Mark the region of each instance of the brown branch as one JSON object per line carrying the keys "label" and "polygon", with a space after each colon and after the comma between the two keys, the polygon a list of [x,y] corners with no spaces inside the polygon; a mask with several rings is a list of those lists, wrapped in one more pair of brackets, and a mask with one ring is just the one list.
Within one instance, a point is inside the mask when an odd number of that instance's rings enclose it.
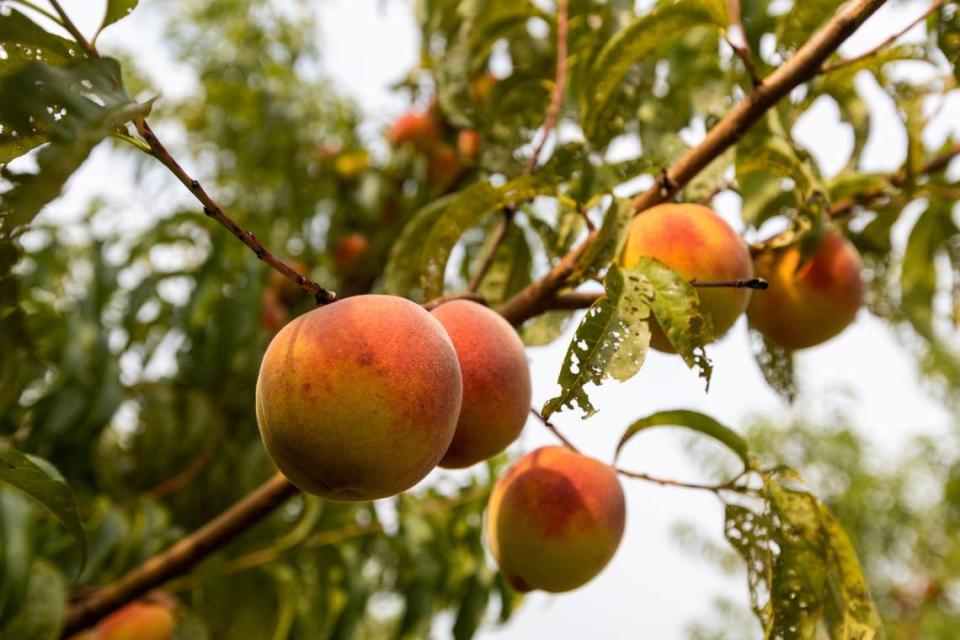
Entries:
{"label": "brown branch", "polygon": [[738,141],[751,126],[769,109],[796,87],[814,77],[828,56],[887,0],[856,0],[842,7],[836,15],[786,62],[771,74],[713,127],[699,144],[688,151],[650,188],[634,198],[634,206],[637,213],[666,201],[711,162]]}
{"label": "brown branch", "polygon": [[547,429],[551,431],[556,438],[566,447],[575,452],[580,453],[579,449],[568,440],[551,421],[544,416],[535,408],[531,408],[531,413],[540,420]]}
{"label": "brown branch", "polygon": [[141,119],[136,122],[138,131],[150,147],[150,153],[172,172],[178,179],[197,199],[204,207],[204,213],[217,221],[253,251],[258,258],[286,277],[297,283],[303,291],[314,297],[317,305],[328,304],[336,300],[336,293],[327,290],[314,281],[299,273],[266,249],[254,234],[244,229],[223,210],[207,193],[199,182],[191,177],[169,153],[153,132],[146,120]]}
{"label": "brown branch", "polygon": [[278,473],[232,507],[165,551],[151,558],[116,581],[100,588],[87,598],[70,606],[67,612],[63,636],[67,637],[94,624],[105,615],[134,600],[170,579],[186,572],[196,563],[222,547],[262,519],[299,490],[282,475]]}
{"label": "brown branch", "polygon": [[828,73],[866,59],[875,55],[885,48],[892,44],[898,39],[917,25],[923,21],[931,14],[943,5],[943,0],[934,0],[930,6],[919,16],[903,28],[889,37],[873,48],[863,53],[853,57],[822,64],[821,73]]}
{"label": "brown branch", "polygon": [[735,44],[729,37],[729,35],[725,35],[724,38],[734,52],[741,60],[751,80],[754,87],[761,85],[762,81],[758,74],[754,64],[751,50],[741,18],[740,4],[739,0],[727,0],[727,8],[730,25],[737,28],[743,40],[743,45]]}
{"label": "brown branch", "polygon": [[[550,300],[548,309],[553,310],[574,310],[588,308],[605,294],[601,291],[576,291],[557,296]],[[691,280],[690,285],[699,288],[745,288],[759,290],[767,289],[769,285],[767,281],[761,278],[752,278],[741,280],[706,281]]]}
{"label": "brown branch", "polygon": [[[559,0],[557,10],[557,56],[555,78],[551,99],[544,122],[541,139],[534,148],[522,172],[524,176],[532,175],[536,169],[539,156],[547,140],[558,122],[562,106],[566,83],[567,71],[568,23],[568,0]],[[468,286],[467,291],[476,292],[492,266],[497,252],[505,239],[513,220],[516,209],[509,207],[504,209],[502,217],[493,235],[487,250],[482,257],[475,273]]]}
{"label": "brown branch", "polygon": [[687,482],[660,478],[644,473],[635,472],[617,467],[615,467],[616,472],[623,476],[631,478],[650,482],[669,487],[709,491],[718,494],[723,491],[734,491],[740,493],[744,493],[748,491],[746,488],[736,486],[742,474],[726,482],[718,484],[706,484]]}

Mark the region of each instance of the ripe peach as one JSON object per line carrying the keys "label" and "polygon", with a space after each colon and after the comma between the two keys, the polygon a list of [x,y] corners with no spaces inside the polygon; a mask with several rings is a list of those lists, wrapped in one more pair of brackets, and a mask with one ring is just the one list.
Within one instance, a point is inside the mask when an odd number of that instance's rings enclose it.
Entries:
{"label": "ripe peach", "polygon": [[100,640],[168,640],[172,638],[175,627],[175,620],[170,608],[163,604],[155,603],[145,602],[134,602],[125,606],[104,619],[98,625],[94,637]]}
{"label": "ripe peach", "polygon": [[480,137],[478,131],[473,128],[468,130],[462,130],[458,133],[457,144],[457,149],[461,158],[468,162],[472,162],[476,160],[479,154]]}
{"label": "ripe peach", "polygon": [[[275,291],[279,302],[288,307],[292,307],[308,297],[300,287],[298,283],[273,269],[270,274],[269,287]],[[306,276],[310,273],[310,269],[303,261],[296,259],[286,260],[286,264],[299,274]]]}
{"label": "ripe peach", "polygon": [[442,130],[441,124],[432,110],[423,112],[411,111],[397,118],[391,126],[387,134],[388,140],[392,146],[397,147],[408,142],[419,150],[426,151],[441,138]]}
{"label": "ripe peach", "polygon": [[454,300],[441,305],[432,312],[450,336],[456,351],[463,379],[463,400],[456,432],[449,449],[439,465],[450,469],[467,467],[501,452],[516,439],[525,424],[530,411],[531,381],[523,345],[513,327],[497,313],[482,305],[464,300]]}
{"label": "ripe peach", "polygon": [[360,233],[351,233],[342,237],[336,244],[333,251],[333,259],[334,267],[337,273],[342,275],[351,273],[362,258],[366,252],[369,245],[369,241],[367,237]]}
{"label": "ripe peach", "polygon": [[[620,262],[625,267],[635,266],[641,257],[657,258],[670,266],[688,280],[720,281],[752,278],[753,270],[748,247],[730,226],[710,208],[694,204],[661,204],[641,213],[632,220]],[[751,291],[745,288],[699,288],[697,291],[703,311],[712,318],[714,340],[730,329],[747,306]],[[656,321],[651,321],[651,346],[660,351],[671,352],[675,351]]]}
{"label": "ripe peach", "polygon": [[453,437],[462,400],[462,379],[454,347],[440,323],[419,305],[395,296],[360,294],[311,311],[289,322],[274,338],[265,352],[256,386],[256,411],[262,439],[273,462],[293,483],[305,491],[333,500],[352,501],[370,500],[394,495],[416,484],[434,468],[446,452]]}
{"label": "ripe peach", "polygon": [[754,262],[757,275],[769,281],[769,288],[754,295],[747,312],[749,323],[772,342],[788,350],[794,350],[817,345],[837,335],[853,321],[863,301],[862,263],[856,248],[838,232],[829,231],[824,234],[818,247],[811,257],[801,264],[801,251],[796,245],[758,255]]}
{"label": "ripe peach", "polygon": [[600,573],[613,556],[621,540],[625,524],[625,498],[615,471],[610,466],[562,447],[552,446],[536,450],[520,458],[495,485],[488,504],[487,530],[491,551],[506,579],[519,591],[538,589],[553,592],[569,591],[583,585]]}

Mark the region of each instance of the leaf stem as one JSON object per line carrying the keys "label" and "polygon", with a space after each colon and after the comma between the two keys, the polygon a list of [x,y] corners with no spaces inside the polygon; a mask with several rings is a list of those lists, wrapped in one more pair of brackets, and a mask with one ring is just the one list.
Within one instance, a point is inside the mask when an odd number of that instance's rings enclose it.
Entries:
{"label": "leaf stem", "polygon": [[61,24],[75,39],[78,44],[92,57],[100,57],[94,45],[87,40],[66,13],[61,6],[58,0],[49,0],[51,5],[59,16]]}
{"label": "leaf stem", "polygon": [[531,414],[538,418],[547,429],[551,431],[554,436],[566,447],[575,452],[580,453],[579,449],[568,440],[550,420],[544,416],[536,408],[531,408]]}

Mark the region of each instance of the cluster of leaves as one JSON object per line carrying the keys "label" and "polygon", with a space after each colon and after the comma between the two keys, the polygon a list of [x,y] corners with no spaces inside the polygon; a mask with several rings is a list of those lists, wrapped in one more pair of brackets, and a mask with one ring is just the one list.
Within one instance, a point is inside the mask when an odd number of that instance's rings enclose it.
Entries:
{"label": "cluster of leaves", "polygon": [[[361,115],[318,74],[315,15],[306,8],[280,10],[249,1],[217,0],[170,14],[174,51],[198,73],[201,92],[173,103],[158,102],[153,116],[185,131],[184,151],[208,168],[201,178],[232,216],[279,254],[311,264],[311,276],[346,295],[380,289],[422,301],[465,288],[491,244],[491,232],[505,210],[513,219],[478,290],[492,306],[508,301],[589,238],[565,284],[566,291],[598,279],[604,292],[578,325],[545,415],[573,406],[590,415],[589,385],[632,377],[642,366],[655,319],[686,363],[709,381],[711,366],[704,350],[712,331],[692,285],[663,263],[649,259],[628,269],[616,265],[634,207],[613,191],[632,178],[660,173],[690,147],[687,132],[708,130],[753,83],[724,40],[732,20],[721,0],[660,0],[637,16],[632,0],[570,0],[568,78],[561,125],[579,124],[583,139],[564,136],[531,176],[524,169],[555,85],[557,17],[534,2],[425,0],[417,7],[424,44],[420,66],[402,84],[416,96],[434,90],[444,140],[450,144],[462,130],[478,132],[480,154],[441,185],[431,181],[429,161],[410,147],[372,154],[357,131]],[[88,55],[78,43],[50,33],[15,7],[0,15],[0,158],[8,184],[0,205],[0,477],[40,502],[60,520],[7,488],[0,492],[0,631],[13,637],[54,638],[67,593],[107,582],[189,532],[258,485],[271,471],[257,433],[250,392],[269,331],[258,319],[267,275],[245,247],[185,206],[165,211],[142,233],[101,230],[120,227],[116,207],[100,203],[75,227],[30,222],[103,138],[138,143],[129,123],[150,113],[154,102],[130,99],[117,61]],[[693,202],[732,184],[743,200],[743,224],[754,229],[774,218],[789,224],[772,242],[810,247],[841,205],[870,220],[850,233],[870,264],[872,311],[918,336],[925,364],[942,380],[959,380],[960,367],[936,300],[959,269],[958,230],[949,217],[951,186],[923,169],[935,153],[922,145],[924,101],[953,87],[956,72],[955,5],[949,4],[928,22],[929,47],[897,47],[816,78],[773,110],[731,151],[715,159],[680,195]],[[499,461],[468,481],[395,499],[382,509],[297,498],[174,586],[192,637],[244,635],[283,637],[423,637],[441,611],[456,611],[454,635],[469,638],[495,602],[499,620],[509,618],[517,599],[483,557],[480,516]],[[679,423],[729,446],[749,469],[728,490],[751,501],[727,505],[727,537],[749,565],[755,610],[769,637],[807,637],[824,624],[839,638],[872,633],[879,625],[849,541],[832,516],[784,470],[765,471],[753,462],[739,436],[697,413],[644,419],[627,428],[623,443],[650,426]],[[767,2],[741,2],[742,24],[762,75],[791,55],[840,3],[826,0],[772,12]],[[858,171],[872,122],[852,76],[866,72],[900,105],[911,144],[903,172],[883,177]],[[854,133],[854,151],[840,174],[827,178],[792,133],[800,117],[818,100],[832,100]],[[522,329],[527,344],[546,344],[562,335],[574,312],[553,310],[529,321]],[[775,388],[791,394],[796,386],[789,354],[759,350],[760,364]],[[890,236],[905,206],[922,198],[928,209],[914,224],[901,262]],[[338,240],[359,232],[370,241],[361,259],[345,270],[333,260]],[[902,60],[919,61],[945,73],[924,84],[906,83],[890,70]],[[36,173],[12,172],[5,164],[38,145]],[[122,17],[135,2],[110,1],[104,27]],[[624,161],[607,161],[624,142],[643,150]],[[929,268],[943,254],[953,269]]]}

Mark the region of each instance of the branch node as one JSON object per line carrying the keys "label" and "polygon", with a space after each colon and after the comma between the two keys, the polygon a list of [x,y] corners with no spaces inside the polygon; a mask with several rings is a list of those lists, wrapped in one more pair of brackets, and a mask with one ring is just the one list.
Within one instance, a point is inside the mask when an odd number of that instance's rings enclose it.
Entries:
{"label": "branch node", "polygon": [[200,184],[198,180],[194,179],[193,179],[190,184],[190,188],[195,191],[199,190],[201,185]]}

